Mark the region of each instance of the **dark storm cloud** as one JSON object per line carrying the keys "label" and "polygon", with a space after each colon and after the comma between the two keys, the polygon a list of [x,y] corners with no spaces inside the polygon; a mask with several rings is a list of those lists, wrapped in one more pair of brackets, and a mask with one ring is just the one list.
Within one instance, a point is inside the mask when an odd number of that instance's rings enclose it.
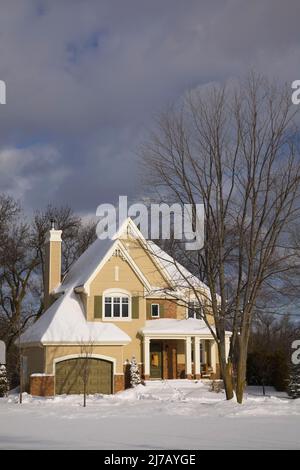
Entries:
{"label": "dark storm cloud", "polygon": [[76,210],[93,212],[99,202],[114,202],[120,193],[133,197],[142,192],[137,176],[135,150],[152,121],[153,115],[171,100],[176,100],[187,89],[214,80],[222,80],[242,74],[254,66],[258,71],[290,81],[300,78],[300,34],[298,24],[300,9],[299,0],[263,0],[250,2],[246,0],[199,1],[157,0],[96,1],[57,0],[45,1],[1,0],[0,5],[0,78],[7,82],[7,105],[0,107],[0,190],[9,191],[21,198],[27,208],[43,205],[49,201],[71,204]]}

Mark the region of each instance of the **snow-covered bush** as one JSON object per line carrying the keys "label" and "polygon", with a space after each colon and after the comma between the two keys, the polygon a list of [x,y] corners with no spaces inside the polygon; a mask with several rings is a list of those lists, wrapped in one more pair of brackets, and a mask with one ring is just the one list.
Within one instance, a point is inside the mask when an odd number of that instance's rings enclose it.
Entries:
{"label": "snow-covered bush", "polygon": [[138,365],[134,356],[133,356],[130,362],[130,383],[131,387],[135,387],[140,384],[141,384],[141,380],[140,373]]}
{"label": "snow-covered bush", "polygon": [[288,395],[294,399],[300,398],[300,365],[292,365],[290,370],[290,374],[288,387],[287,392],[288,390]]}
{"label": "snow-covered bush", "polygon": [[5,365],[0,365],[0,397],[3,397],[7,395],[8,391],[8,381],[6,369]]}

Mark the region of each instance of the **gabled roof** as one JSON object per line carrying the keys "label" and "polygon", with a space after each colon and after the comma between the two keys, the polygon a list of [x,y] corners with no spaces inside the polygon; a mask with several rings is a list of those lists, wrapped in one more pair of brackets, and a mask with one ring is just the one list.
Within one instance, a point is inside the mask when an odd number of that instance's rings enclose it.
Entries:
{"label": "gabled roof", "polygon": [[186,289],[192,287],[197,288],[204,291],[208,291],[207,285],[202,282],[195,276],[191,273],[182,265],[175,260],[167,253],[152,241],[150,239],[147,243],[150,253],[152,253],[155,258],[160,266],[166,277],[174,287],[176,289]]}
{"label": "gabled roof", "polygon": [[89,294],[90,284],[116,250],[118,250],[127,261],[144,286],[149,291],[151,291],[151,286],[148,280],[120,241],[121,240],[101,240],[97,239],[81,256],[70,269],[60,286],[55,291],[55,293],[59,294],[71,289],[80,289]]}
{"label": "gabled roof", "polygon": [[149,292],[155,291],[155,287],[151,286],[146,278],[134,261],[119,239],[130,231],[130,235],[138,239],[145,248],[164,277],[170,285],[180,289],[188,288],[190,283],[195,287],[208,290],[207,286],[194,276],[180,264],[174,264],[172,257],[162,250],[154,243],[145,239],[132,220],[127,218],[112,239],[97,239],[79,258],[71,267],[60,285],[54,292],[61,295],[37,321],[25,331],[21,338],[21,344],[43,343],[41,344],[90,342],[104,344],[110,343],[119,344],[126,344],[131,341],[130,337],[115,325],[108,322],[87,322],[80,298],[76,293],[80,289],[89,293],[89,285],[96,275],[102,268],[106,262],[113,254],[116,249],[120,249],[136,274]]}
{"label": "gabled roof", "polygon": [[173,258],[151,240],[146,240],[131,218],[127,218],[116,233],[111,239],[100,240],[98,237],[71,267],[60,286],[56,290],[57,294],[63,292],[71,288],[82,287],[88,291],[89,284],[111,256],[116,248],[120,248],[127,259],[148,290],[151,290],[151,286],[132,258],[120,243],[119,239],[130,230],[130,235],[139,240],[163,276],[170,285],[176,289],[185,289],[191,286],[204,290],[208,290],[207,286],[180,264],[174,262]]}
{"label": "gabled roof", "polygon": [[113,252],[114,247],[116,240],[107,239],[105,240],[101,240],[97,238],[89,247],[75,262],[70,268],[59,287],[54,291],[57,293],[62,293],[80,286],[84,285],[91,275],[99,266],[104,257]]}

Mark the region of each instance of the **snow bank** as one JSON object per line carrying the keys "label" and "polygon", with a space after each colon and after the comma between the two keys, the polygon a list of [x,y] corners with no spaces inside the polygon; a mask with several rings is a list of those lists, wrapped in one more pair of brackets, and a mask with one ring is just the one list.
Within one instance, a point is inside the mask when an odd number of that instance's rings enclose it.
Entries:
{"label": "snow bank", "polygon": [[268,396],[264,397],[258,388],[248,388],[244,405],[239,405],[233,400],[227,403],[224,394],[210,392],[210,383],[184,380],[176,381],[151,381],[115,395],[95,395],[88,398],[87,407],[83,408],[83,396],[60,396],[53,399],[32,397],[23,393],[23,405],[18,405],[18,395],[11,395],[7,398],[0,399],[0,449],[8,448],[17,449],[126,449],[205,449],[273,449],[300,449],[300,400],[292,400],[276,392],[273,388],[267,390]]}

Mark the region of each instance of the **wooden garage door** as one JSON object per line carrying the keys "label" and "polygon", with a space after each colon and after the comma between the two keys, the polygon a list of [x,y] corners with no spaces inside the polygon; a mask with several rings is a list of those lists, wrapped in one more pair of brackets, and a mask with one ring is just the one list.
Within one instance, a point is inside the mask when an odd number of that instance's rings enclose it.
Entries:
{"label": "wooden garage door", "polygon": [[85,372],[86,370],[87,393],[92,394],[99,393],[108,394],[112,394],[112,363],[101,359],[89,358],[75,358],[56,363],[56,370],[55,379],[56,387],[55,387],[57,395],[64,394],[82,394],[84,390],[84,382]]}

